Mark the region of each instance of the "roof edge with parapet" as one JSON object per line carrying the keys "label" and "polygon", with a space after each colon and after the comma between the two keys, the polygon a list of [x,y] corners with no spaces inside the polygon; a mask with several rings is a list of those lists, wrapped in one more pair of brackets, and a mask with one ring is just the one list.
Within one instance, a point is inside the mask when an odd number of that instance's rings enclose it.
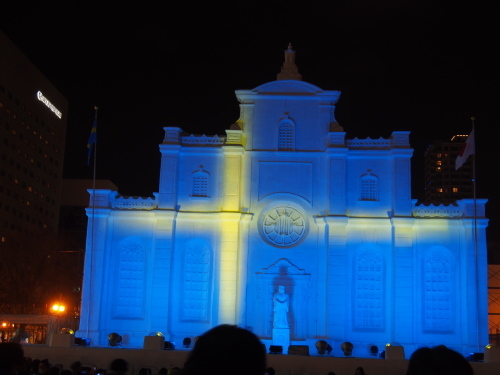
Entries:
{"label": "roof edge with parapet", "polygon": [[248,100],[250,98],[255,98],[265,96],[276,96],[317,97],[325,98],[326,97],[335,102],[339,99],[341,92],[336,90],[324,90],[312,84],[303,81],[293,80],[276,80],[261,85],[251,90],[236,90],[235,92],[236,96],[240,102]]}

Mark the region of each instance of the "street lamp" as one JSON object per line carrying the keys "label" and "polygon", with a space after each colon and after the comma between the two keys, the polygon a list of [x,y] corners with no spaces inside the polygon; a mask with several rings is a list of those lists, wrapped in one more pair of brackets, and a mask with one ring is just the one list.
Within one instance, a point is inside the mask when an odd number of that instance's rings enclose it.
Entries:
{"label": "street lamp", "polygon": [[55,303],[52,307],[51,309],[52,313],[56,314],[60,314],[64,312],[66,308],[65,305],[59,303]]}
{"label": "street lamp", "polygon": [[52,334],[59,333],[63,327],[67,326],[66,317],[66,306],[59,302],[57,302],[51,305],[53,306],[49,309],[50,313],[49,323],[48,327],[47,332]]}

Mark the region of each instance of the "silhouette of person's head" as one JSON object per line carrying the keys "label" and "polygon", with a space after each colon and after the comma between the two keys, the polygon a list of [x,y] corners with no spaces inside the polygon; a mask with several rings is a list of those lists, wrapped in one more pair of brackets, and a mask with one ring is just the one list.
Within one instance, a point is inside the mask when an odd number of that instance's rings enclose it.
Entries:
{"label": "silhouette of person's head", "polygon": [[356,375],[365,375],[365,373],[363,367],[358,367],[357,369],[356,367],[355,374]]}
{"label": "silhouette of person's head", "polygon": [[110,372],[116,374],[125,374],[128,370],[128,363],[126,360],[119,358],[115,358],[111,363],[109,367]]}
{"label": "silhouette of person's head", "polygon": [[38,369],[38,373],[40,374],[44,374],[48,373],[48,372],[50,368],[50,364],[48,360],[49,359],[44,359],[40,361]]}
{"label": "silhouette of person's head", "polygon": [[3,374],[17,373],[19,369],[23,366],[24,362],[24,352],[22,346],[18,343],[10,342],[5,343],[0,343],[0,373]]}
{"label": "silhouette of person's head", "polygon": [[200,335],[184,366],[183,373],[189,375],[232,375],[236,374],[243,375],[264,375],[266,368],[266,357],[265,348],[257,336],[247,330],[231,325],[220,325]]}
{"label": "silhouette of person's head", "polygon": [[424,347],[416,350],[410,358],[407,370],[406,375],[440,375],[450,373],[448,374],[461,375],[473,375],[473,369],[469,363],[461,354],[442,345],[432,348]]}
{"label": "silhouette of person's head", "polygon": [[80,361],[74,361],[70,366],[71,372],[76,375],[80,374],[82,365]]}

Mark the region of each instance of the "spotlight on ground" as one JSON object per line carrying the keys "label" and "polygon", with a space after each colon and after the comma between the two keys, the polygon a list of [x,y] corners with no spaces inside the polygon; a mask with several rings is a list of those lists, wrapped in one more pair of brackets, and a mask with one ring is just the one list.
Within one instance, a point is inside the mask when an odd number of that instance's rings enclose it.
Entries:
{"label": "spotlight on ground", "polygon": [[164,346],[164,350],[175,350],[175,342],[169,341],[165,341]]}
{"label": "spotlight on ground", "polygon": [[119,346],[120,346],[122,342],[122,338],[119,334],[115,333],[110,333],[108,336],[108,342],[109,346],[114,346],[112,347]]}
{"label": "spotlight on ground", "polygon": [[475,362],[484,362],[484,353],[476,352],[472,352],[465,356],[468,361]]}
{"label": "spotlight on ground", "polygon": [[341,344],[341,349],[346,357],[352,356],[353,344],[349,342],[345,342]]}
{"label": "spotlight on ground", "polygon": [[164,336],[162,332],[156,331],[154,332],[152,332],[148,335],[151,336],[155,336],[162,337]]}
{"label": "spotlight on ground", "polygon": [[283,348],[282,346],[274,345],[270,345],[269,350],[269,354],[282,354],[283,352]]}
{"label": "spotlight on ground", "polygon": [[90,346],[90,342],[91,342],[90,338],[76,338],[75,336],[75,346]]}
{"label": "spotlight on ground", "polygon": [[326,351],[328,355],[329,354],[330,354],[332,350],[332,347],[324,340],[318,340],[315,344],[318,354],[322,355],[325,354]]}

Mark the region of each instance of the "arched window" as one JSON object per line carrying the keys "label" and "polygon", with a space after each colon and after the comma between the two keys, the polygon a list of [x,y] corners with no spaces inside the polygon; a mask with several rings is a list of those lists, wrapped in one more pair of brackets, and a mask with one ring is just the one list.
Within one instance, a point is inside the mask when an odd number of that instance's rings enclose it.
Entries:
{"label": "arched window", "polygon": [[378,180],[377,176],[373,175],[369,169],[368,169],[366,174],[361,176],[361,183],[360,200],[369,201],[378,201]]}
{"label": "arched window", "polygon": [[208,245],[201,241],[197,240],[192,240],[187,245],[185,249],[184,266],[184,283],[182,303],[182,319],[186,320],[203,321],[208,321],[209,315],[210,298],[211,260],[211,251]]}
{"label": "arched window", "polygon": [[291,151],[295,150],[295,124],[291,119],[287,118],[280,122],[279,127],[279,132],[278,149],[281,151]]}
{"label": "arched window", "polygon": [[203,170],[200,170],[193,173],[192,188],[192,196],[199,197],[209,197],[209,173]]}
{"label": "arched window", "polygon": [[115,315],[127,318],[143,318],[145,265],[145,251],[143,246],[135,241],[132,240],[125,243],[120,249],[118,269],[118,289],[117,298],[115,306]]}
{"label": "arched window", "polygon": [[358,328],[368,328],[370,329],[383,327],[383,262],[381,256],[376,252],[372,250],[366,250],[359,254],[356,259],[355,272],[355,291],[354,326]]}
{"label": "arched window", "polygon": [[435,250],[428,253],[425,259],[424,270],[424,275],[425,279],[424,286],[424,329],[434,331],[447,331],[451,330],[452,324],[452,273],[451,256],[446,250]]}

